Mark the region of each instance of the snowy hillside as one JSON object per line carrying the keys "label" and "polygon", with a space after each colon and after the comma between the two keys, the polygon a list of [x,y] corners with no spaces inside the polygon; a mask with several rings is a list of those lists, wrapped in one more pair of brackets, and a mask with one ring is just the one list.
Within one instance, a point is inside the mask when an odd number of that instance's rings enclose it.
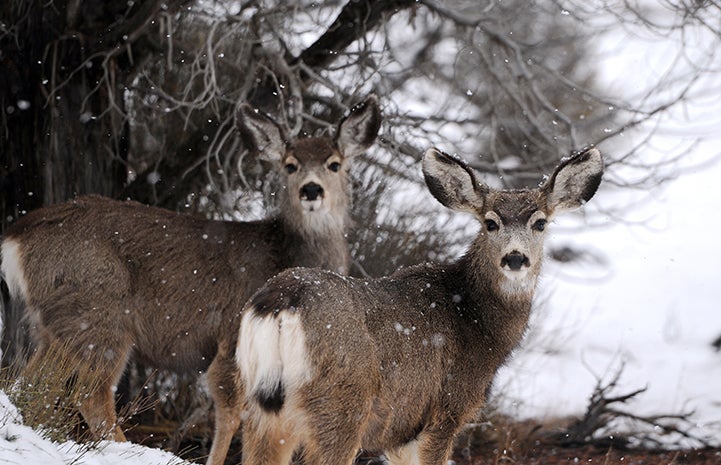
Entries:
{"label": "snowy hillside", "polygon": [[0,464],[21,464],[64,465],[76,463],[86,465],[110,465],[114,464],[133,465],[179,465],[188,463],[166,452],[129,443],[117,443],[105,441],[93,448],[89,448],[70,441],[60,444],[51,442],[44,439],[37,433],[28,427],[22,425],[22,420],[17,410],[11,403],[6,394],[0,391]]}

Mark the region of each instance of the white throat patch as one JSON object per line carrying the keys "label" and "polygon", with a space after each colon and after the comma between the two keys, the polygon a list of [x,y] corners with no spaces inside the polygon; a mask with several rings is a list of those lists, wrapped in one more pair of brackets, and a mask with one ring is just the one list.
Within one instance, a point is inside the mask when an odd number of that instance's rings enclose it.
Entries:
{"label": "white throat patch", "polygon": [[323,206],[323,198],[319,198],[314,200],[309,200],[301,199],[301,206],[305,212],[316,212],[321,210]]}
{"label": "white throat patch", "polygon": [[510,271],[503,269],[502,272],[505,279],[502,279],[500,285],[500,289],[508,295],[527,294],[532,293],[535,287],[535,283],[528,269],[525,267],[518,271]]}

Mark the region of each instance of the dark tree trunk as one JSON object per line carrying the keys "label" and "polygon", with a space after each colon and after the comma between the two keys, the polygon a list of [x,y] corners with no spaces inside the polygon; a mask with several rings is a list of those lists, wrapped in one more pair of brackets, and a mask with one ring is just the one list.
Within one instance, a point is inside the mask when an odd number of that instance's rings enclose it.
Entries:
{"label": "dark tree trunk", "polygon": [[49,3],[38,0],[9,0],[0,7],[0,21],[8,27],[0,36],[0,128],[0,185],[3,195],[0,201],[3,231],[8,222],[25,212],[44,204],[54,203],[78,195],[89,193],[119,196],[127,180],[125,163],[128,152],[128,127],[124,105],[124,92],[137,66],[154,50],[148,38],[156,27],[154,20],[163,4],[170,9],[182,4],[182,0],[171,1],[147,0],[130,3],[99,0],[56,0]]}
{"label": "dark tree trunk", "polygon": [[[125,164],[128,151],[128,126],[124,109],[124,88],[133,72],[134,64],[142,60],[149,47],[132,50],[132,44],[142,39],[141,32],[148,28],[153,14],[159,10],[161,2],[157,0],[136,1],[131,8],[126,2],[56,0],[50,3],[39,0],[8,0],[0,6],[0,23],[6,26],[0,33],[0,193],[0,209],[3,232],[9,223],[29,210],[87,193],[96,193],[116,197],[123,189],[127,179]],[[21,309],[7,305],[4,321],[6,332],[3,338],[4,360],[10,360],[29,346],[21,322]]]}

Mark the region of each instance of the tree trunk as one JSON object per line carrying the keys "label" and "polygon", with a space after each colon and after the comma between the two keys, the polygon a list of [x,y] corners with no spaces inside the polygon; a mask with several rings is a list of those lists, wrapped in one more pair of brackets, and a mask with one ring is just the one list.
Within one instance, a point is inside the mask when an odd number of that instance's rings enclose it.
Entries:
{"label": "tree trunk", "polygon": [[[124,2],[107,2],[100,0],[56,0],[49,5],[41,0],[7,0],[0,8],[0,23],[9,26],[0,35],[0,209],[3,232],[12,221],[32,209],[87,193],[97,193],[113,197],[121,192],[127,180],[125,165],[128,151],[128,126],[124,108],[124,88],[133,72],[134,64],[142,60],[144,51],[133,51],[131,41],[137,41],[153,14],[160,9],[160,1],[135,2],[131,8]],[[21,329],[21,309],[8,306],[5,310],[4,326],[7,330],[3,340],[4,360],[9,360],[28,347],[26,331]]]}

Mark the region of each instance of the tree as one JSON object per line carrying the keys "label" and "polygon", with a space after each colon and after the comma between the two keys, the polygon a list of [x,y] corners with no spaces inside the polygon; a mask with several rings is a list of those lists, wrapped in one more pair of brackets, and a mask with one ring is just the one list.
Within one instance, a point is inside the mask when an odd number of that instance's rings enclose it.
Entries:
{"label": "tree", "polygon": [[[564,155],[590,144],[603,144],[609,169],[606,185],[622,186],[657,183],[670,160],[647,160],[640,156],[653,133],[645,128],[691,98],[702,77],[719,71],[713,64],[721,32],[718,1],[647,4],[609,1],[592,4],[574,1],[380,0],[263,1],[147,0],[108,2],[97,0],[8,0],[0,6],[0,203],[2,229],[20,215],[39,206],[91,192],[225,218],[248,217],[262,201],[271,210],[273,183],[248,156],[232,124],[234,108],[244,100],[284,122],[292,134],[327,132],[342,113],[368,93],[375,92],[383,103],[384,121],[380,146],[358,162],[354,216],[358,226],[349,237],[356,264],[352,274],[384,275],[402,265],[454,255],[468,235],[464,224],[445,224],[439,234],[438,208],[403,192],[423,192],[417,161],[431,144],[460,155],[492,180],[512,187],[534,183]],[[666,73],[631,102],[607,94],[599,81],[595,51],[609,30],[620,25],[641,34],[677,34],[681,37],[676,63],[686,59],[695,66],[684,76]],[[686,58],[697,45],[685,31],[704,28],[715,40],[702,50],[703,59]],[[11,328],[19,326],[19,315],[10,308],[4,322]],[[636,127],[644,130],[632,145],[624,144]],[[620,166],[637,167],[637,176],[628,178]],[[5,354],[14,344],[4,338]]]}
{"label": "tree", "polygon": [[[2,226],[27,210],[91,191],[174,208],[211,209],[217,214],[234,215],[263,180],[258,166],[249,166],[232,124],[234,106],[248,100],[263,111],[280,114],[293,133],[329,131],[329,123],[364,94],[374,91],[383,98],[386,121],[383,148],[373,153],[367,164],[387,178],[418,181],[409,171],[427,145],[436,144],[467,158],[478,170],[500,176],[507,185],[529,184],[564,154],[592,143],[612,143],[615,137],[656,117],[690,96],[701,75],[714,70],[700,64],[679,85],[677,76],[664,76],[636,102],[622,102],[598,89],[593,46],[610,27],[619,23],[646,33],[669,34],[699,25],[719,33],[711,12],[719,6],[714,2],[652,6],[609,2],[591,8],[580,2],[491,2],[481,7],[469,0],[447,2],[396,0],[301,2],[291,5],[275,2],[134,1],[117,6],[94,0],[41,2],[14,0],[3,4],[0,30],[2,101]],[[633,164],[640,144],[610,162]]]}

